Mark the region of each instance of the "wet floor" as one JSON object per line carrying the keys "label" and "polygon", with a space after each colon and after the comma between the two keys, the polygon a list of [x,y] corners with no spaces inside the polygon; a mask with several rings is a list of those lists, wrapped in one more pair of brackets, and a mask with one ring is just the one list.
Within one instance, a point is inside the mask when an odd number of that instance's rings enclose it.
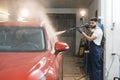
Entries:
{"label": "wet floor", "polygon": [[87,80],[87,78],[85,74],[85,65],[84,58],[81,58],[77,56],[70,54],[66,54],[68,53],[64,54],[63,61],[63,80]]}

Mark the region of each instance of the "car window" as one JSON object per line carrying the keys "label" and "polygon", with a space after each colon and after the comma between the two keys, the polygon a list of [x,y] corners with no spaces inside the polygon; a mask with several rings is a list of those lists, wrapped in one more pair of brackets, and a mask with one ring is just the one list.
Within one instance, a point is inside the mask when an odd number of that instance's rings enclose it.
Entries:
{"label": "car window", "polygon": [[40,51],[45,50],[45,41],[43,28],[39,27],[0,27],[0,51]]}

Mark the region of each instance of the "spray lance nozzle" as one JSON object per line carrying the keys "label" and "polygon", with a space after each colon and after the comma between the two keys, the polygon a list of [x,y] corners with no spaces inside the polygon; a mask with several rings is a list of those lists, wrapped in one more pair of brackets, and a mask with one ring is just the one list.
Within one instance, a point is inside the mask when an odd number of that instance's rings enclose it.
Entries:
{"label": "spray lance nozzle", "polygon": [[69,32],[73,30],[77,30],[76,29],[85,27],[86,29],[91,28],[91,25],[87,23],[83,24],[85,25],[80,25],[80,26],[67,29],[66,32]]}

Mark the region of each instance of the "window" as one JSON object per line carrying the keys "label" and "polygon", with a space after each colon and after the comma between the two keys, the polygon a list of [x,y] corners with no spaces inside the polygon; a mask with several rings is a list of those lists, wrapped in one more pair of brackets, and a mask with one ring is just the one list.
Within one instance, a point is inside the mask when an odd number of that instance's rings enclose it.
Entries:
{"label": "window", "polygon": [[39,27],[2,27],[1,25],[0,30],[0,51],[40,51],[45,50],[45,41],[43,28]]}

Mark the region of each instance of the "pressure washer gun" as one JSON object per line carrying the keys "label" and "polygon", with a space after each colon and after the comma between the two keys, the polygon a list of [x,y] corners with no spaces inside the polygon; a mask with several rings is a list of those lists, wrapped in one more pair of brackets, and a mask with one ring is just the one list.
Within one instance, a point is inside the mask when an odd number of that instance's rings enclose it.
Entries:
{"label": "pressure washer gun", "polygon": [[87,22],[86,24],[82,25],[78,26],[80,27],[75,27],[67,29],[62,31],[56,32],[56,35],[59,35],[64,33],[68,33],[74,30],[76,30],[80,28],[84,28],[83,27],[87,28],[87,29],[91,27]]}
{"label": "pressure washer gun", "polygon": [[83,25],[81,25],[77,27],[67,29],[66,32],[71,32],[69,31],[75,30],[79,28],[83,28],[83,27],[87,28],[87,29],[91,27],[90,24],[86,23]]}

